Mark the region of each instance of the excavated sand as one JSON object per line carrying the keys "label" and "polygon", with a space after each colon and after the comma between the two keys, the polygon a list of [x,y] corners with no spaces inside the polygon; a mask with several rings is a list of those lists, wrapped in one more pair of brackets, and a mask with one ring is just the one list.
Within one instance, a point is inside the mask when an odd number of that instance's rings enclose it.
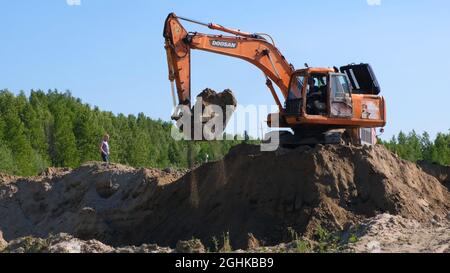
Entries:
{"label": "excavated sand", "polygon": [[435,177],[450,190],[450,166],[441,166],[436,164],[432,164],[424,161],[418,163],[419,166],[427,173]]}
{"label": "excavated sand", "polygon": [[401,160],[381,146],[372,147],[318,146],[314,149],[302,147],[295,150],[281,150],[269,153],[260,151],[258,146],[243,145],[235,147],[222,161],[209,163],[189,172],[137,169],[113,164],[106,166],[99,163],[89,163],[75,170],[54,170],[40,177],[24,178],[0,176],[0,230],[7,241],[30,235],[45,238],[50,234],[68,233],[82,240],[94,239],[114,247],[132,245],[155,244],[174,248],[179,240],[188,240],[194,237],[201,239],[204,244],[211,245],[213,236],[219,239],[228,231],[233,249],[247,248],[250,232],[262,245],[276,245],[285,241],[288,227],[305,236],[311,236],[319,225],[330,230],[343,229],[383,213],[387,213],[420,223],[427,223],[432,219],[442,222],[448,216],[450,207],[450,194],[443,181],[425,172],[415,164]]}
{"label": "excavated sand", "polygon": [[[237,106],[237,101],[232,91],[227,89],[219,93],[211,89],[207,88],[196,96],[196,101],[190,113],[194,114],[191,118],[191,127],[190,132],[185,132],[183,133],[195,140],[211,140],[216,139],[223,134]],[[214,124],[209,124],[212,128],[205,130],[205,125],[217,117],[222,120],[221,128],[217,128]],[[183,131],[184,126],[179,120],[178,127]],[[196,136],[194,133],[197,127],[197,130],[201,129],[200,135]],[[199,112],[201,109],[201,116],[196,116],[196,107]]]}

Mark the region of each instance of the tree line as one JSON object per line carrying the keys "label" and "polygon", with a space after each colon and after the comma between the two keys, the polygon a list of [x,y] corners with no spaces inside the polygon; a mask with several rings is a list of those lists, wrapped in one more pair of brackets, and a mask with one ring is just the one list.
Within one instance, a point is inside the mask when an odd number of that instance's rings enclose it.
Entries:
{"label": "tree line", "polygon": [[[115,115],[84,103],[79,99],[72,96],[70,92],[32,90],[28,97],[22,92],[16,96],[7,90],[0,90],[0,172],[24,176],[35,175],[51,166],[60,167],[77,167],[84,162],[100,160],[99,144],[104,133],[110,133],[111,161],[136,167],[149,167],[164,168],[168,167],[185,168],[191,165],[220,159],[234,146],[243,142],[257,143],[246,135],[242,142],[236,135],[233,141],[199,142],[175,141],[170,135],[172,123],[159,120],[154,120],[141,113],[137,115]],[[440,133],[433,141],[426,132],[420,136],[414,131],[408,134],[401,132],[388,141],[379,142],[404,159],[412,161],[424,160],[444,165],[450,165],[450,133]]]}
{"label": "tree line", "polygon": [[185,141],[175,141],[171,136],[171,123],[160,120],[154,120],[141,113],[137,115],[115,115],[110,112],[100,111],[99,107],[93,107],[72,96],[70,92],[32,90],[28,98],[23,92],[15,95],[7,90],[0,90],[0,172],[18,175],[35,175],[50,166],[61,167],[76,167],[87,161],[100,161],[99,144],[104,133],[110,133],[111,161],[136,167],[151,167],[164,168],[169,167],[184,168],[189,166],[188,153],[196,164],[211,160],[217,160],[227,153],[231,147],[241,143],[236,136],[234,141],[200,142],[189,144]]}
{"label": "tree line", "polygon": [[407,134],[401,131],[397,136],[393,136],[390,141],[380,141],[380,144],[385,145],[390,150],[402,158],[413,162],[422,161],[426,161],[443,165],[450,165],[450,129],[448,133],[438,133],[435,139],[431,141],[430,135],[426,132],[420,135],[413,131]]}

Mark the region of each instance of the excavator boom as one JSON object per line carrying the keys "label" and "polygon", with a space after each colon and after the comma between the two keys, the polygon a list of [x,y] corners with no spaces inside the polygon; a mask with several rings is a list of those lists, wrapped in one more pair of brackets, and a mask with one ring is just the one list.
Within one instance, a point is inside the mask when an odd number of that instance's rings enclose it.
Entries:
{"label": "excavator boom", "polygon": [[[274,45],[259,35],[233,30],[213,23],[207,24],[184,18],[178,17],[172,13],[167,18],[164,31],[165,43],[165,47],[167,52],[169,69],[169,79],[176,82],[179,103],[185,105],[191,105],[190,67],[191,49],[201,50],[242,59],[256,66],[263,72],[266,77],[268,86],[273,81],[279,88],[285,100],[288,95],[288,88],[291,75],[294,71],[294,67],[286,61],[284,57]],[[199,33],[188,33],[186,29],[181,25],[180,20],[184,20],[206,26],[212,29],[232,34],[237,36],[212,35]],[[281,103],[275,91],[271,90],[275,100],[281,109]]]}

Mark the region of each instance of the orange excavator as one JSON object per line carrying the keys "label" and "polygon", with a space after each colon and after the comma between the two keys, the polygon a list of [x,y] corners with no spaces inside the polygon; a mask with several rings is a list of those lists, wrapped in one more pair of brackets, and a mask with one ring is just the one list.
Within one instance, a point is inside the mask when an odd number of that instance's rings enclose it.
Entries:
{"label": "orange excavator", "polygon": [[[374,72],[369,64],[352,64],[340,67],[326,68],[312,68],[305,64],[305,68],[297,70],[285,58],[276,46],[273,40],[269,35],[260,33],[249,33],[212,23],[204,23],[181,17],[171,13],[166,19],[164,30],[165,46],[169,69],[169,79],[171,83],[175,104],[175,85],[177,90],[178,105],[191,107],[191,50],[195,49],[242,59],[258,67],[265,74],[266,83],[279,109],[279,113],[269,114],[267,122],[269,127],[292,129],[283,133],[280,140],[284,146],[308,144],[349,143],[358,145],[366,143],[371,144],[376,143],[375,128],[384,127],[386,123],[386,109],[384,97],[379,96],[380,88]],[[217,35],[188,32],[180,21],[188,22],[201,25],[213,30],[228,33],[228,35]],[[283,97],[284,104],[280,99],[275,89],[274,84],[278,87]],[[176,120],[181,117],[176,115],[172,119]]]}

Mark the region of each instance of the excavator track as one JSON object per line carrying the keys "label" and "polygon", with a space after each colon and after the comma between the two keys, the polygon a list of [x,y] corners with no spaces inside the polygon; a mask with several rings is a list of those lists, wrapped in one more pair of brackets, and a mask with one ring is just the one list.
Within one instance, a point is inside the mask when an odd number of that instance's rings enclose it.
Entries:
{"label": "excavator track", "polygon": [[352,139],[348,130],[344,129],[334,129],[330,130],[316,129],[310,129],[306,130],[293,130],[294,133],[287,131],[277,131],[266,134],[266,136],[263,143],[269,143],[275,139],[279,139],[279,146],[285,148],[294,149],[300,146],[311,146],[313,147],[320,144],[325,145],[347,145],[351,144],[355,145],[359,145],[358,141]]}

